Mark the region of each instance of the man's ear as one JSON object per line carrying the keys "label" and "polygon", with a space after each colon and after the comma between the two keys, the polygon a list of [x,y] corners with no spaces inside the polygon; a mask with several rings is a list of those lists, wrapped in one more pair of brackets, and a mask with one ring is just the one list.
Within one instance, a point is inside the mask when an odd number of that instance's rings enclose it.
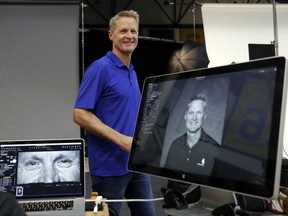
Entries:
{"label": "man's ear", "polygon": [[112,31],[109,30],[108,33],[109,38],[112,42],[113,40],[113,35]]}

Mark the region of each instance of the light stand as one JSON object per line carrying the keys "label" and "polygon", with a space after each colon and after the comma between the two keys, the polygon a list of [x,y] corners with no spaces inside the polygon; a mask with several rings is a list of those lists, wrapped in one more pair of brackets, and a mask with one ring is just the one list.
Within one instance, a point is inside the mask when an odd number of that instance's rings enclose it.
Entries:
{"label": "light stand", "polygon": [[190,10],[191,14],[192,12],[193,24],[193,42],[196,42],[196,6],[201,6],[203,5],[195,0]]}
{"label": "light stand", "polygon": [[274,36],[274,40],[273,44],[274,42],[275,52],[275,56],[278,56],[278,28],[277,17],[276,2],[275,0],[272,0],[273,10],[273,22]]}
{"label": "light stand", "polygon": [[196,13],[196,9],[195,5],[196,7],[195,0],[192,6],[191,13],[192,11],[193,21],[193,41],[196,42],[196,18],[195,13]]}
{"label": "light stand", "polygon": [[88,6],[83,2],[85,1],[82,1],[81,5],[80,3],[81,7],[81,31],[80,29],[81,33],[81,44],[82,54],[81,52],[82,56],[82,75],[84,75],[85,66],[84,61],[84,52],[85,54],[84,49],[85,45],[84,36],[85,31],[84,24],[84,8]]}

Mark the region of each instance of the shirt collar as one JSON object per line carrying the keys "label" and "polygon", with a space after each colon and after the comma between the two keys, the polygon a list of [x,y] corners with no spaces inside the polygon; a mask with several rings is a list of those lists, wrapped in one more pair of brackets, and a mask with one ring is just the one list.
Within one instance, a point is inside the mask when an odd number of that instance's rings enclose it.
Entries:
{"label": "shirt collar", "polygon": [[[108,58],[112,59],[111,60],[117,67],[121,68],[125,67],[123,68],[127,68],[126,65],[125,66],[122,62],[112,51],[108,51],[107,54]],[[135,70],[134,69],[134,65],[133,67],[132,63],[130,63],[129,71]]]}

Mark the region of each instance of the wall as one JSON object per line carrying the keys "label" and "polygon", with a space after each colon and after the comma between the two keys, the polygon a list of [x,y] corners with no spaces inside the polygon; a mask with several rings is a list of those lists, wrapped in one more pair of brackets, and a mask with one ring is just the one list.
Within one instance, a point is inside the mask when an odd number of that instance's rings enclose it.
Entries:
{"label": "wall", "polygon": [[8,4],[0,5],[0,26],[1,30],[0,39],[0,71],[1,75],[0,84],[0,139],[20,139],[80,137],[80,128],[73,122],[72,115],[74,102],[76,98],[79,85],[79,39],[78,35],[79,25],[79,5],[68,5]]}

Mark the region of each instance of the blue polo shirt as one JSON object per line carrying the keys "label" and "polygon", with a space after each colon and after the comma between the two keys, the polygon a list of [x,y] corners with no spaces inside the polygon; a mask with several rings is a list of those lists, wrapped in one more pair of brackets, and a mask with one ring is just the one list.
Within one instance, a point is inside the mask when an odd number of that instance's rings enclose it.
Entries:
{"label": "blue polo shirt", "polygon": [[[136,73],[132,64],[127,68],[113,52],[109,51],[106,55],[90,64],[83,77],[75,104],[75,108],[87,109],[97,116],[102,122],[121,133],[129,136],[133,136],[137,117],[140,98],[140,91]],[[116,145],[87,132],[88,151],[90,174],[98,176],[118,176],[128,173],[127,167],[128,153],[123,150]]]}

